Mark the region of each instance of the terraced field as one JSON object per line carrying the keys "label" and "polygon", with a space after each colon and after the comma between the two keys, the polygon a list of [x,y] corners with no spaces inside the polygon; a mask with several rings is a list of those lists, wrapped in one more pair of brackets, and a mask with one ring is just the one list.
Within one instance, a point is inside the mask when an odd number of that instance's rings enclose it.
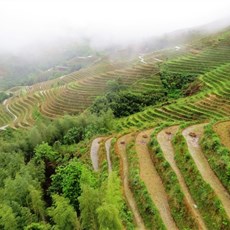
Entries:
{"label": "terraced field", "polygon": [[[137,229],[229,229],[230,225],[230,215],[229,211],[230,199],[229,191],[222,182],[222,178],[218,177],[208,159],[206,153],[201,150],[199,143],[203,136],[202,127],[208,124],[191,125],[186,128],[182,125],[180,129],[178,125],[171,126],[166,124],[155,129],[146,130],[139,133],[130,133],[118,138],[115,145],[110,145],[110,154],[115,147],[115,152],[120,158],[121,177],[123,182],[124,195],[131,212],[133,213]],[[220,167],[222,163],[218,160],[223,156],[216,155],[216,164]],[[98,139],[94,139],[92,146],[98,141]],[[131,150],[133,145],[135,148]],[[136,191],[136,186],[139,187]]]}
{"label": "terraced field", "polygon": [[230,55],[230,50],[229,34],[220,37],[219,41],[210,47],[208,46],[195,52],[193,48],[189,47],[184,47],[179,50],[169,49],[151,53],[144,56],[140,55],[138,59],[130,63],[124,63],[112,61],[105,57],[95,60],[91,65],[84,69],[56,79],[36,84],[29,87],[17,87],[8,91],[13,92],[14,96],[7,100],[6,104],[2,105],[1,112],[0,128],[8,124],[12,127],[27,127],[33,125],[38,116],[43,116],[52,119],[68,114],[72,115],[80,113],[87,109],[92,103],[96,97],[106,92],[107,88],[107,82],[112,79],[119,79],[123,85],[128,86],[135,92],[146,92],[151,91],[164,93],[165,89],[163,88],[159,73],[160,69],[167,69],[171,74],[188,73],[198,75],[200,80],[206,85],[206,89],[200,93],[188,98],[182,99],[169,105],[153,108],[149,108],[142,112],[134,115],[126,119],[121,120],[120,126],[122,129],[134,126],[144,126],[146,122],[155,122],[165,119],[175,121],[183,119],[185,121],[197,119],[216,118],[220,118],[229,114],[229,83],[228,79]]}
{"label": "terraced field", "polygon": [[[98,96],[103,94],[107,88],[107,82],[112,79],[120,79],[123,85],[129,86],[136,82],[146,78],[151,75],[153,80],[149,79],[149,81],[156,84],[159,89],[161,87],[158,76],[154,80],[154,74],[156,74],[158,70],[154,63],[147,64],[139,63],[125,68],[118,63],[112,63],[107,60],[102,60],[95,63],[89,68],[83,69],[77,72],[62,77],[58,79],[40,83],[29,87],[23,87],[10,90],[10,92],[14,91],[14,96],[7,101],[7,106],[11,112],[10,116],[16,117],[16,119],[11,120],[11,127],[25,127],[33,125],[33,124],[37,117],[33,114],[39,113],[43,116],[53,119],[66,114],[77,114],[85,110],[94,100]],[[147,80],[140,83],[140,87],[149,87],[149,83]],[[5,125],[10,121],[1,119],[0,125]],[[10,113],[9,111],[4,111],[2,108],[2,113],[4,117],[8,117],[6,113]]]}
{"label": "terraced field", "polygon": [[[134,217],[134,223],[137,229],[226,229],[230,229],[230,179],[229,175],[230,161],[230,125],[230,41],[222,40],[219,46],[191,55],[166,62],[165,67],[174,73],[191,73],[196,74],[203,87],[201,91],[195,94],[169,103],[147,108],[143,111],[122,119],[118,121],[119,129],[123,134],[114,134],[115,144],[110,146],[110,153],[116,153],[120,160],[120,175],[122,182],[123,193],[129,208]],[[159,74],[136,81],[134,91],[139,92],[147,91],[153,87],[157,90],[163,90]],[[109,165],[116,163],[110,160]],[[111,159],[115,159],[112,154]]]}
{"label": "terraced field", "polygon": [[120,174],[122,191],[129,210],[133,217],[136,229],[195,229],[226,230],[230,229],[230,145],[230,33],[224,33],[214,43],[203,45],[198,49],[189,46],[178,51],[173,49],[160,51],[145,55],[141,55],[132,62],[124,63],[113,62],[107,58],[102,58],[96,61],[89,67],[57,79],[39,83],[29,87],[19,87],[8,90],[14,94],[0,105],[0,129],[3,130],[10,126],[14,128],[26,128],[33,125],[37,119],[41,116],[51,119],[55,119],[66,114],[74,115],[82,112],[90,106],[96,97],[104,94],[107,90],[107,81],[114,79],[118,79],[133,92],[143,92],[168,93],[161,80],[160,71],[165,70],[172,74],[192,74],[203,87],[192,95],[162,102],[154,106],[147,107],[142,111],[116,121],[116,130],[108,136],[98,137],[92,141],[89,156],[92,162],[92,169],[98,174],[103,168],[106,161],[109,175],[117,164]]}
{"label": "terraced field", "polygon": [[[213,61],[209,62],[209,69],[206,73],[204,69],[201,71],[203,74],[197,72],[198,78],[204,84],[204,88],[201,92],[189,97],[183,98],[167,105],[161,105],[157,107],[150,107],[143,111],[127,118],[121,119],[120,128],[129,128],[133,126],[144,127],[146,123],[153,122],[157,122],[161,120],[180,121],[180,120],[189,121],[195,120],[216,119],[220,119],[230,115],[230,72],[230,56],[226,54],[227,55],[219,55],[220,59],[216,58],[220,61],[219,65],[210,64]],[[178,72],[175,73],[180,73],[180,65],[185,66],[183,71],[190,74],[190,67],[186,68],[186,64],[183,60],[179,59],[174,61],[174,64],[178,66]],[[193,68],[195,69],[200,67],[200,61],[196,61]],[[170,61],[167,67],[168,69],[175,71],[172,67]],[[198,60],[200,59],[201,55],[200,53]],[[226,47],[230,49],[230,45]]]}

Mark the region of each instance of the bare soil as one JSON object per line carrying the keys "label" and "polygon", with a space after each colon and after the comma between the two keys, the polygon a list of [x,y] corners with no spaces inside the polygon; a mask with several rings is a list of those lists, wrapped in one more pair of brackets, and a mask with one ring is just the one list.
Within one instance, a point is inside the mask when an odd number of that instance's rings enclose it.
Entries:
{"label": "bare soil", "polygon": [[162,150],[165,158],[169,163],[176,175],[181,189],[184,194],[187,207],[188,207],[191,214],[194,218],[196,221],[198,228],[203,230],[207,229],[201,216],[197,206],[194,201],[189,192],[189,190],[180,171],[175,162],[174,157],[175,155],[173,146],[171,140],[175,134],[178,130],[178,126],[173,126],[165,129],[158,133],[157,137],[158,143],[159,143]]}
{"label": "bare soil", "polygon": [[125,196],[127,200],[129,206],[134,216],[135,221],[137,226],[137,229],[143,230],[146,229],[143,221],[138,210],[135,200],[133,196],[132,192],[129,187],[128,176],[128,162],[126,152],[126,144],[133,140],[135,138],[131,135],[133,134],[129,134],[121,137],[120,137],[116,143],[115,149],[117,153],[120,157],[121,163],[121,170],[123,182],[123,187]]}
{"label": "bare soil", "polygon": [[100,146],[100,142],[102,139],[102,137],[97,137],[99,138],[94,139],[91,145],[90,155],[92,163],[92,164],[94,171],[98,171],[99,169],[99,159],[98,154]]}
{"label": "bare soil", "polygon": [[219,136],[223,145],[225,145],[230,151],[230,121],[223,121],[225,122],[220,122],[216,123],[213,127],[214,130]]}
{"label": "bare soil", "polygon": [[148,148],[147,144],[150,140],[150,135],[153,130],[149,130],[139,133],[139,134],[136,139],[135,145],[139,160],[140,168],[140,176],[141,178],[144,182],[146,186],[152,200],[156,206],[167,229],[173,230],[174,229],[178,229],[171,215],[167,197],[163,184],[152,162]]}

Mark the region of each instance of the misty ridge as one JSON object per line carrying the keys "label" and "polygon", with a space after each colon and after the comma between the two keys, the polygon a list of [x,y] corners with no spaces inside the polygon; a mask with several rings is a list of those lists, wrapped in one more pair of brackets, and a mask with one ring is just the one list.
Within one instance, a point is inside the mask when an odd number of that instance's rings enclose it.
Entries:
{"label": "misty ridge", "polygon": [[[0,90],[12,87],[17,84],[22,85],[30,85],[34,83],[58,77],[62,75],[78,70],[87,64],[82,63],[73,64],[75,59],[92,56],[94,61],[98,58],[105,57],[118,60],[131,60],[137,58],[141,54],[145,54],[159,50],[181,45],[195,39],[224,29],[230,25],[230,17],[227,15],[217,10],[215,17],[211,17],[209,12],[202,8],[207,6],[207,2],[200,3],[200,10],[198,11],[199,4],[195,2],[190,4],[186,5],[180,1],[170,2],[164,1],[161,3],[151,4],[147,1],[139,2],[141,1],[119,1],[115,3],[112,1],[90,1],[74,3],[71,1],[61,2],[48,1],[40,4],[22,0],[21,4],[10,1],[4,5],[4,0],[0,11],[2,19],[0,25],[0,32],[2,36],[0,38]],[[68,71],[61,72],[57,71],[49,72],[56,66],[68,67]],[[209,3],[210,12],[214,10],[217,5]],[[204,21],[200,20],[202,14],[207,16]],[[191,6],[189,14],[187,7]],[[194,12],[198,12],[195,18]],[[165,8],[164,3],[169,7]],[[152,10],[155,6],[156,11]],[[12,79],[18,79],[13,82]],[[164,12],[163,16],[160,11]]]}

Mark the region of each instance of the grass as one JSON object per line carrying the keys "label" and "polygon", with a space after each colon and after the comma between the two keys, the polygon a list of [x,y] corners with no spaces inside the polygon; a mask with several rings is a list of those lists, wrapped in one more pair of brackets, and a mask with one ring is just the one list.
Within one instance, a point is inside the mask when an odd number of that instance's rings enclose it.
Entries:
{"label": "grass", "polygon": [[150,152],[152,153],[152,159],[155,167],[158,173],[161,178],[167,194],[168,196],[169,204],[172,215],[179,229],[196,229],[196,226],[195,221],[186,207],[184,196],[183,192],[182,192],[176,175],[170,165],[166,160],[164,157],[163,153],[158,142],[157,141],[156,137],[157,133],[161,131],[165,126],[165,125],[161,126],[160,126],[156,129],[154,131],[151,136],[151,141],[149,145]]}
{"label": "grass", "polygon": [[199,172],[188,150],[185,139],[182,135],[180,130],[173,139],[173,141],[175,152],[175,159],[178,166],[183,175],[184,175],[185,181],[193,198],[197,205],[208,229],[227,229],[230,223],[228,218],[220,201],[215,194],[210,185],[205,182]]}
{"label": "grass", "polygon": [[229,193],[230,191],[230,153],[229,149],[221,144],[221,141],[217,134],[216,134],[212,128],[213,124],[212,122],[204,127],[204,133],[203,137],[200,142],[201,147],[203,152],[209,163],[212,169],[218,177]]}
{"label": "grass", "polygon": [[127,154],[129,166],[129,181],[130,187],[132,191],[140,213],[147,229],[154,229],[158,230],[163,229],[161,230],[166,229],[164,225],[157,209],[152,201],[145,185],[143,181],[141,180],[140,175],[138,159],[135,149],[134,145],[134,141],[128,144],[127,149]]}

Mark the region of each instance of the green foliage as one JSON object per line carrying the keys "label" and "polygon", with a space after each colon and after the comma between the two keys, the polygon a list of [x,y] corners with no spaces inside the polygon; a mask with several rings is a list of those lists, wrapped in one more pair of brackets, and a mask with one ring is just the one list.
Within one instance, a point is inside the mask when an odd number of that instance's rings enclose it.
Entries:
{"label": "green foliage", "polygon": [[38,161],[43,160],[47,160],[52,162],[57,158],[57,154],[53,149],[48,143],[44,143],[44,141],[42,144],[38,145],[35,149],[35,159]]}
{"label": "green foliage", "polygon": [[84,182],[82,182],[82,192],[79,198],[81,214],[81,222],[83,229],[118,229],[116,230],[122,229],[122,225],[121,218],[127,225],[127,229],[133,229],[133,225],[129,222],[131,221],[129,216],[125,214],[124,205],[124,201],[122,197],[120,185],[120,181],[115,172],[113,172],[105,179],[99,187],[93,187],[88,185]]}
{"label": "green foliage", "polygon": [[155,91],[151,92],[151,91],[140,93],[134,92],[130,90],[122,90],[117,92],[111,91],[105,94],[105,96],[97,97],[90,109],[92,113],[100,114],[107,111],[111,109],[115,117],[121,117],[130,115],[140,111],[145,107],[151,105],[153,105],[163,100],[164,94],[162,93],[156,93]]}
{"label": "green foliage", "polygon": [[6,230],[16,230],[17,228],[17,222],[15,214],[13,212],[12,208],[9,206],[5,204],[1,204],[0,202],[0,228]]}
{"label": "green foliage", "polygon": [[0,92],[0,103],[1,103],[8,98],[12,96],[11,94],[8,94],[4,92]]}
{"label": "green foliage", "polygon": [[98,219],[100,227],[99,229],[102,230],[106,230],[113,229],[120,230],[122,229],[122,225],[120,220],[119,217],[119,210],[111,204],[105,202],[97,209]]}
{"label": "green foliage", "polygon": [[115,207],[119,210],[122,208],[122,200],[121,198],[122,196],[120,188],[120,180],[116,174],[117,173],[113,172],[108,176],[106,187],[106,196],[104,198],[105,202],[109,203]]}
{"label": "green foliage", "polygon": [[52,181],[51,188],[50,186],[50,191],[53,193],[57,193],[62,194],[62,195],[70,200],[70,204],[74,207],[77,212],[80,213],[79,206],[79,201],[78,199],[81,194],[82,190],[81,187],[81,183],[83,183],[91,185],[95,183],[95,180],[92,174],[86,167],[86,166],[81,163],[77,161],[71,161],[70,163],[65,166],[60,166],[56,169],[56,173],[51,177]]}
{"label": "green foliage", "polygon": [[36,107],[33,111],[32,115],[34,120],[37,120],[42,119],[42,115],[41,112],[40,112],[38,107]]}
{"label": "green foliage", "polygon": [[83,140],[83,131],[82,127],[74,127],[70,129],[69,129],[65,135],[64,138],[64,144],[71,144],[81,142],[79,141]]}
{"label": "green foliage", "polygon": [[160,75],[162,83],[165,89],[166,89],[167,95],[169,98],[173,98],[176,99],[182,97],[184,94],[185,89],[187,88],[189,84],[193,82],[195,79],[196,75],[188,73],[182,73],[184,74],[178,73],[172,73],[168,71],[166,69],[162,71],[161,71]]}
{"label": "green foliage", "polygon": [[73,207],[69,204],[69,200],[63,197],[56,194],[52,196],[53,201],[53,205],[52,207],[48,209],[48,214],[51,218],[52,220],[55,224],[55,229],[60,230],[76,230],[80,229],[80,225]]}
{"label": "green foliage", "polygon": [[116,79],[110,80],[107,82],[107,89],[109,92],[113,92],[116,93],[120,91],[125,89],[126,88],[122,83],[120,78]]}
{"label": "green foliage", "polygon": [[203,152],[208,160],[210,165],[228,191],[230,192],[230,152],[227,148],[223,146],[220,139],[217,134],[213,131],[212,127],[212,123],[204,127],[204,135],[200,142],[202,149]]}
{"label": "green foliage", "polygon": [[46,142],[50,145],[52,145],[57,141],[62,144],[65,143],[77,143],[85,139],[89,139],[98,134],[104,134],[110,132],[113,128],[113,115],[111,111],[107,111],[99,116],[94,114],[94,115],[87,112],[76,117],[66,116],[63,118],[58,119],[52,122],[43,120],[39,120],[33,127],[27,130],[19,130],[13,131],[10,129],[2,134],[0,132],[0,152],[23,152],[26,158],[26,160],[30,160],[33,156],[34,148],[38,145],[42,144],[42,142]]}
{"label": "green foliage", "polygon": [[[14,226],[17,225],[17,229],[22,229],[26,226],[34,222],[41,221],[45,219],[45,213],[43,197],[42,191],[40,185],[40,181],[42,182],[44,177],[43,172],[43,166],[37,166],[32,160],[26,164],[22,159],[22,155],[18,154],[8,154],[8,157],[6,157],[6,161],[1,166],[1,172],[5,173],[3,181],[1,181],[0,194],[1,199],[0,204],[1,208],[0,209],[4,211],[1,215],[2,221],[0,221],[0,227],[2,222],[2,224],[7,225],[4,219],[9,219],[9,221],[12,221],[12,228],[9,228],[10,229],[14,229]],[[11,157],[15,157],[15,160],[19,160],[19,165],[12,170],[11,167],[16,163],[10,164]],[[8,217],[4,217],[5,213],[7,213]],[[5,225],[4,229],[8,229],[7,227]],[[15,222],[13,219],[15,216]],[[6,173],[9,172],[9,174]]]}
{"label": "green foliage", "polygon": [[8,177],[14,178],[16,175],[16,174],[24,164],[24,158],[22,154],[10,153],[12,154],[6,153],[0,153],[0,187],[3,187],[4,185],[4,180]]}
{"label": "green foliage", "polygon": [[157,133],[161,130],[161,126],[160,128],[155,129],[152,135],[151,144],[151,152],[153,153],[152,158],[156,169],[158,173],[161,178],[168,196],[169,204],[170,209],[173,217],[178,227],[182,229],[196,229],[196,226],[194,225],[195,221],[188,210],[184,201],[184,195],[180,188],[179,183],[177,177],[175,173],[169,164],[164,157],[163,153],[158,142],[157,141],[156,137]]}
{"label": "green foliage", "polygon": [[205,182],[199,172],[187,148],[185,139],[182,134],[178,133],[173,140],[175,151],[175,159],[178,166],[184,176],[185,181],[189,189],[192,196],[198,207],[207,227],[210,229],[224,229],[230,224],[223,207],[221,203],[210,186],[210,185]]}
{"label": "green foliage", "polygon": [[31,194],[29,194],[31,205],[30,203],[31,208],[34,212],[36,215],[40,217],[40,219],[45,220],[45,206],[44,202],[42,198],[42,193],[41,191],[36,189],[31,185],[29,185],[29,193]]}
{"label": "green foliage", "polygon": [[165,227],[159,213],[152,200],[143,181],[140,179],[139,165],[133,143],[132,143],[127,146],[127,150],[129,166],[129,181],[132,192],[133,190],[134,197],[141,215],[144,221],[147,228],[152,229],[165,229]]}
{"label": "green foliage", "polygon": [[82,192],[80,197],[79,198],[80,207],[81,213],[81,225],[83,229],[87,229],[98,230],[99,228],[99,224],[97,215],[96,211],[97,209],[101,204],[101,194],[99,190],[93,188],[88,185],[83,185],[82,188]]}
{"label": "green foliage", "polygon": [[48,224],[46,224],[42,222],[40,223],[33,223],[29,225],[24,229],[27,230],[50,230],[51,228],[52,227]]}

